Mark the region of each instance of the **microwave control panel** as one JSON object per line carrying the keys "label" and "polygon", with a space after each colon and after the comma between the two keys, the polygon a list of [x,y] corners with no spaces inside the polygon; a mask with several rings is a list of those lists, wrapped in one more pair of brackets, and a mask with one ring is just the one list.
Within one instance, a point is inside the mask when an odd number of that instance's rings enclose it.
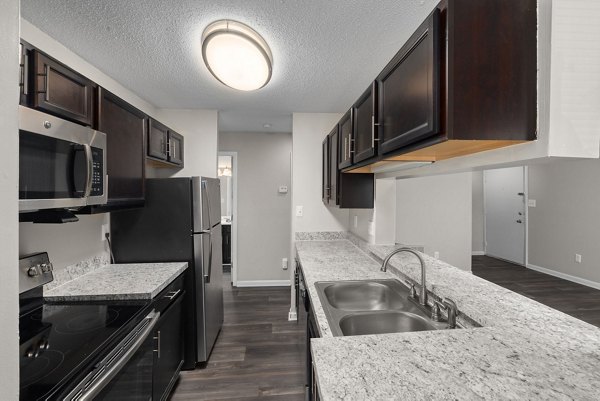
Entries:
{"label": "microwave control panel", "polygon": [[90,196],[103,196],[104,182],[103,150],[98,148],[92,148],[92,158],[93,162],[92,177],[92,186]]}

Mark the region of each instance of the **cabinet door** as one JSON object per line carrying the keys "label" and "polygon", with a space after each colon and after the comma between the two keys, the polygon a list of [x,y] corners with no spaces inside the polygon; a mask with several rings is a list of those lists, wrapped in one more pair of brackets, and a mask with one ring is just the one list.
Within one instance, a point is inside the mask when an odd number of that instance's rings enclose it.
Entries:
{"label": "cabinet door", "polygon": [[107,173],[109,177],[108,182],[108,206],[140,205],[144,202],[145,162],[145,156],[144,141],[146,134],[148,116],[103,88],[99,89],[98,130],[107,134]]}
{"label": "cabinet door", "polygon": [[167,147],[168,141],[168,128],[159,122],[153,119],[149,119],[148,140],[147,145],[148,151],[148,155],[157,159],[164,160],[168,159]]}
{"label": "cabinet door", "polygon": [[30,87],[31,81],[29,71],[30,71],[29,54],[29,50],[20,42],[20,76],[19,81],[20,93],[19,104],[25,106],[29,106],[29,101]]}
{"label": "cabinet door", "polygon": [[353,161],[352,159],[353,145],[352,112],[350,109],[342,118],[338,123],[339,127],[339,168],[345,168],[351,166]]}
{"label": "cabinet door", "polygon": [[162,315],[155,330],[155,339],[156,343],[154,363],[153,382],[153,400],[166,400],[168,397],[178,377],[183,361],[183,340],[182,301],[185,295],[181,293]]}
{"label": "cabinet door", "polygon": [[370,158],[377,154],[377,133],[376,128],[378,124],[376,103],[377,105],[377,84],[375,81],[362,95],[353,106],[353,133],[354,143],[353,163],[357,163]]}
{"label": "cabinet door", "polygon": [[40,110],[86,125],[93,125],[93,99],[94,85],[91,81],[44,55],[36,50],[32,51],[33,58],[34,88],[33,107]]}
{"label": "cabinet door", "polygon": [[329,137],[327,135],[322,143],[322,199],[323,203],[328,204],[330,195],[330,181],[329,168],[330,164],[329,162],[330,158],[329,151]]}
{"label": "cabinet door", "polygon": [[439,133],[440,121],[440,68],[441,56],[440,52],[439,11],[437,8],[417,30],[409,40],[377,78],[379,97],[380,138],[379,147],[381,155],[396,151],[401,148],[426,139]]}
{"label": "cabinet door", "polygon": [[184,147],[184,140],[183,136],[173,131],[169,130],[168,147],[168,161],[183,167],[184,161],[184,153],[183,155]]}
{"label": "cabinet door", "polygon": [[329,172],[329,179],[330,195],[328,204],[331,206],[339,205],[338,187],[339,167],[338,169],[339,159],[339,131],[337,126],[329,135],[329,165],[330,163]]}

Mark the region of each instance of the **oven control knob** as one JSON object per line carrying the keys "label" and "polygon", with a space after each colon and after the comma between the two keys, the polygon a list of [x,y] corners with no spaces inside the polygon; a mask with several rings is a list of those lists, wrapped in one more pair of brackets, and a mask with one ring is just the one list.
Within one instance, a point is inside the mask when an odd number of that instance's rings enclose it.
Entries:
{"label": "oven control knob", "polygon": [[27,358],[33,358],[35,356],[33,348],[29,348],[31,349],[27,350],[26,355]]}
{"label": "oven control knob", "polygon": [[49,349],[49,342],[47,340],[43,339],[39,342],[38,346],[39,350],[45,350]]}
{"label": "oven control knob", "polygon": [[40,266],[42,273],[46,273],[51,272],[53,271],[53,267],[52,263],[42,263]]}
{"label": "oven control knob", "polygon": [[37,266],[31,266],[28,270],[27,272],[28,276],[33,277],[35,277],[39,275],[40,273],[38,267],[39,269],[39,265],[35,265]]}
{"label": "oven control knob", "polygon": [[43,121],[45,122],[43,124],[46,129],[50,129],[52,125],[51,122],[47,121]]}

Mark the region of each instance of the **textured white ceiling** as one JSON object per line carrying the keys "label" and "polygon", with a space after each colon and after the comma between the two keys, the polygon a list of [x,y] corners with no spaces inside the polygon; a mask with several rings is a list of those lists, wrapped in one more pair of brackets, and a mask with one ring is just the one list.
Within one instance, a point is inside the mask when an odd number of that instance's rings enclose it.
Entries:
{"label": "textured white ceiling", "polygon": [[[199,108],[219,110],[219,128],[223,131],[265,131],[264,124],[270,123],[273,132],[291,132],[291,112],[343,112],[348,108],[430,12],[439,0],[172,0],[21,0],[21,12],[23,17],[143,98],[161,108]],[[265,87],[255,92],[239,92],[222,85],[211,76],[201,59],[200,38],[203,28],[217,19],[233,19],[247,24],[259,32],[271,46],[274,60],[272,81]]]}

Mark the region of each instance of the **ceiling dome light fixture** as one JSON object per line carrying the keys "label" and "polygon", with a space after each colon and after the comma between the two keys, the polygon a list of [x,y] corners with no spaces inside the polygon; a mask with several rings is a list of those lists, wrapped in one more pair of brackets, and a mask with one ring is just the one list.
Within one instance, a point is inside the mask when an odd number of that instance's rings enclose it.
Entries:
{"label": "ceiling dome light fixture", "polygon": [[255,31],[246,25],[235,21],[227,20],[219,20],[208,25],[202,35],[202,56],[207,67],[213,76],[223,84],[232,88],[244,91],[250,91],[262,88],[268,83],[272,75],[272,65],[273,61],[272,54],[266,41]]}

